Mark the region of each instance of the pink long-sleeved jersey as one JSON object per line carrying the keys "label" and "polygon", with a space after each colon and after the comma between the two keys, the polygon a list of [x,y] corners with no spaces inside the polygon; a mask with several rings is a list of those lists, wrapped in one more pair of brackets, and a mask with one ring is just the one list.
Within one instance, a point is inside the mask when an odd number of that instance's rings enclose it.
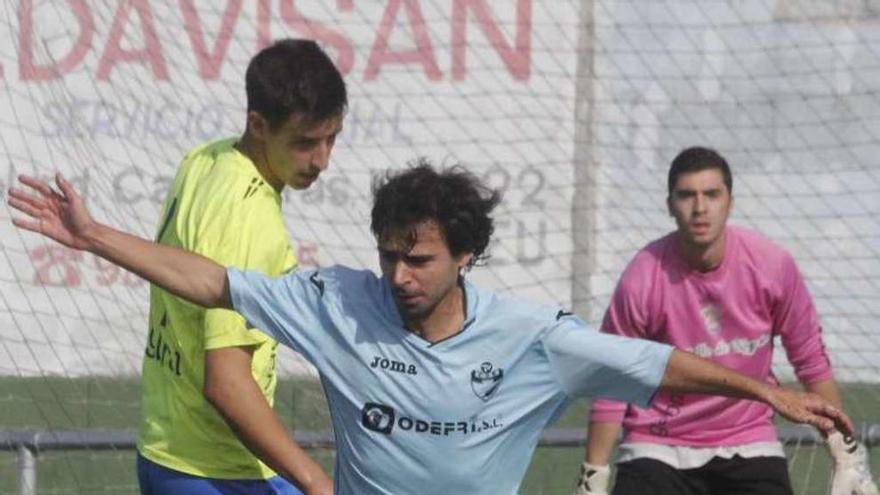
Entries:
{"label": "pink long-sleeved jersey", "polygon": [[[697,354],[744,374],[775,383],[771,368],[774,337],[778,335],[799,380],[806,384],[832,378],[832,372],[821,336],[821,330],[813,303],[791,254],[755,232],[735,227],[726,227],[727,242],[722,263],[712,271],[704,273],[689,268],[678,253],[676,234],[672,233],[651,243],[636,254],[621,277],[602,325],[602,331],[664,342]],[[771,407],[759,402],[721,397],[660,392],[647,409],[607,400],[595,401],[591,415],[592,421],[623,422],[626,443],[642,442],[698,447],[729,446],[777,440]]]}

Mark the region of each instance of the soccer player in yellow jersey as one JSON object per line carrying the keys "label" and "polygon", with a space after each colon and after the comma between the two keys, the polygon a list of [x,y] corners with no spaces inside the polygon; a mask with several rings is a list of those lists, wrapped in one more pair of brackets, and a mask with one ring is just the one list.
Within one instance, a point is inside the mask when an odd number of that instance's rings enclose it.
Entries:
{"label": "soccer player in yellow jersey", "polygon": [[[154,286],[151,290],[149,329],[142,370],[142,418],[138,442],[138,476],[143,495],[190,494],[332,494],[332,481],[286,432],[271,407],[276,384],[275,361],[277,342],[248,326],[237,312],[197,307]],[[282,188],[307,189],[327,167],[329,156],[341,127],[348,96],[343,79],[326,54],[312,41],[286,39],[263,50],[252,59],[246,72],[247,120],[244,136],[213,142],[194,149],[183,160],[165,203],[156,240],[199,253],[224,265],[247,267],[273,276],[295,269],[296,261],[287,236],[281,209]]]}

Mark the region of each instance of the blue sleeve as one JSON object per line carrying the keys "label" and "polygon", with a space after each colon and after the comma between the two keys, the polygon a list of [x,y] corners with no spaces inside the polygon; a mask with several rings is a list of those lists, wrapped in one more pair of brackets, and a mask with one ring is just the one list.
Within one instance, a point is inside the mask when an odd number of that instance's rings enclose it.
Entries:
{"label": "blue sleeve", "polygon": [[280,277],[271,278],[255,271],[242,271],[231,267],[227,271],[231,301],[234,309],[242,315],[250,325],[269,335],[279,342],[295,350],[320,369],[321,354],[317,351],[322,347],[320,341],[326,334],[326,329],[332,324],[329,320],[324,302],[325,285],[317,270],[294,271]]}
{"label": "blue sleeve", "polygon": [[661,382],[673,348],[668,345],[650,341],[600,333],[575,316],[565,316],[544,334],[543,342],[549,361],[565,391],[570,396],[598,397],[618,400],[646,407],[650,402]]}

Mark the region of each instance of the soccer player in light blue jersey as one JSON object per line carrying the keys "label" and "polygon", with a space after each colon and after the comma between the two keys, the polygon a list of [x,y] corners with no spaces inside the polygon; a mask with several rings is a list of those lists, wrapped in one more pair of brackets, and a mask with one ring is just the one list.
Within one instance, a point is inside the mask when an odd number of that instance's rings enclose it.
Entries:
{"label": "soccer player in light blue jersey", "polygon": [[493,230],[491,212],[500,198],[461,167],[438,171],[425,162],[388,176],[375,187],[371,227],[378,243],[382,276],[341,266],[291,273],[277,279],[223,267],[201,256],[145,241],[93,221],[76,192],[59,176],[57,191],[31,177],[20,180],[33,191],[11,190],[9,204],[32,218],[13,220],[18,227],[38,232],[72,248],[87,250],[138,274],[169,291],[202,306],[232,308],[243,314],[250,324],[305,355],[319,370],[327,393],[336,439],[335,489],[339,494],[516,494],[543,429],[576,397],[595,395],[647,406],[658,389],[727,395],[766,402],[788,419],[850,434],[853,426],[844,414],[815,395],[784,389],[750,378],[664,344],[598,333],[566,310],[506,297],[474,286],[465,279],[466,270],[483,258]]}

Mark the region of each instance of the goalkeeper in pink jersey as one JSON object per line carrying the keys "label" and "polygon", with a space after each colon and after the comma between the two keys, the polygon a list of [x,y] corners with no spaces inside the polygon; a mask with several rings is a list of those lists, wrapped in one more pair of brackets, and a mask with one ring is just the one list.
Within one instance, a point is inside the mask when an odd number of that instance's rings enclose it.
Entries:
{"label": "goalkeeper in pink jersey", "polygon": [[[802,385],[840,408],[841,398],[822,339],[815,307],[791,254],[755,232],[726,225],[733,206],[731,171],[725,159],[712,149],[696,147],[683,150],[672,162],[668,176],[668,211],[677,223],[677,230],[651,243],[638,252],[622,274],[602,324],[602,331],[668,343],[716,362],[741,373],[775,382],[771,367],[774,337],[778,336]],[[792,494],[785,456],[772,421],[773,411],[763,403],[732,398],[660,392],[648,409],[601,399],[593,404],[589,426],[586,456],[576,490],[576,495],[607,495],[610,483],[609,457],[623,429],[613,495],[647,495]],[[865,446],[835,432],[827,440],[835,465],[831,495],[876,495],[878,491],[869,471]]]}

